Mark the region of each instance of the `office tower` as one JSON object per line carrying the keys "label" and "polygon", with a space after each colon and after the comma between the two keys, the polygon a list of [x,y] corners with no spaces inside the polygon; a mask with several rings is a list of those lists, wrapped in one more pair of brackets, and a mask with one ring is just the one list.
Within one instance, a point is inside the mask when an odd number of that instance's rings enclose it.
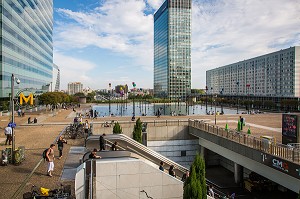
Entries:
{"label": "office tower", "polygon": [[1,79],[0,84],[0,97],[9,97],[11,90],[11,79],[12,73],[20,80],[20,84],[16,84],[15,87],[16,92],[19,90],[27,88],[30,89],[40,89],[51,82],[52,82],[53,62],[53,48],[52,44],[53,24],[53,0],[20,0],[16,1],[8,0],[2,0],[0,4],[1,6],[1,56],[0,75]]}
{"label": "office tower", "polygon": [[60,71],[59,67],[55,64],[53,64],[53,83],[51,85],[51,91],[59,91],[60,89]]}
{"label": "office tower", "polygon": [[191,4],[191,0],[166,0],[156,12],[154,16],[154,95],[157,97],[180,100],[185,101],[190,92],[191,86]]}
{"label": "office tower", "polygon": [[300,97],[300,45],[263,55],[242,61],[224,66],[214,69],[206,71],[206,85],[212,94],[219,94],[219,92],[223,90],[222,94],[229,95],[261,96],[278,97]]}

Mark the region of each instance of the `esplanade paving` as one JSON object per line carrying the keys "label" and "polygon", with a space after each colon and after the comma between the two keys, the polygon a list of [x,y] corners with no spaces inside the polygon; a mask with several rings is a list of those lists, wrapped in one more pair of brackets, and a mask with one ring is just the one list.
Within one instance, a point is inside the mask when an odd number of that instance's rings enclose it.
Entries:
{"label": "esplanade paving", "polygon": [[[10,198],[22,184],[27,176],[31,173],[34,168],[40,161],[43,150],[53,143],[56,138],[66,125],[70,124],[76,114],[70,109],[68,110],[57,110],[55,113],[47,111],[28,113],[26,113],[25,117],[15,117],[17,128],[15,129],[16,141],[16,148],[19,146],[25,146],[25,153],[26,159],[19,166],[11,165],[0,167],[0,199]],[[32,184],[49,188],[57,188],[61,179],[64,163],[71,146],[83,146],[83,140],[69,140],[67,145],[65,145],[63,153],[63,159],[55,161],[55,169],[54,176],[51,178],[45,175],[46,163],[42,162],[35,171],[32,176],[25,185],[24,192],[29,191]],[[282,114],[275,114],[270,114],[242,115],[246,120],[246,126],[243,131],[247,132],[249,126],[253,136],[270,135],[276,137],[277,141],[281,142],[281,126]],[[165,120],[172,120],[205,119],[210,123],[214,124],[215,120],[215,116],[200,115],[194,116],[162,116],[158,118],[154,116],[149,117],[145,115],[141,117],[142,121]],[[234,115],[218,115],[216,119],[218,126],[225,127],[226,122],[230,128],[235,129],[237,126],[237,121],[240,116],[236,114]],[[130,121],[131,117],[101,117],[93,120],[87,119],[91,122],[98,123],[114,121]],[[3,131],[9,120],[9,116],[0,116],[0,127]],[[0,150],[7,148],[4,144],[5,140],[4,133],[0,133]],[[38,117],[38,124],[27,124],[27,119],[30,115],[31,118]],[[83,112],[89,109],[90,105],[86,104],[76,111],[79,112]],[[63,182],[66,184],[71,184],[74,188],[74,182]]]}

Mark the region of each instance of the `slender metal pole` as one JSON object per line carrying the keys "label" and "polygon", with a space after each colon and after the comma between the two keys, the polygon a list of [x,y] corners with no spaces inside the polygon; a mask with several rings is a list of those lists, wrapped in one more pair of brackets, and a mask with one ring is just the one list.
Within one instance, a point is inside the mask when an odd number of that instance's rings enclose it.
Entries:
{"label": "slender metal pole", "polygon": [[217,119],[216,116],[217,115],[216,110],[216,101],[214,101],[215,105],[215,113],[214,111],[215,117],[215,126],[217,124],[216,119]]}
{"label": "slender metal pole", "polygon": [[133,116],[135,116],[135,94],[133,94]]}
{"label": "slender metal pole", "polygon": [[206,91],[206,115],[207,113],[207,101],[208,103],[207,94],[207,88]]}
{"label": "slender metal pole", "polygon": [[164,115],[166,115],[166,111],[165,113],[166,108],[165,104],[166,96],[164,92]]}
{"label": "slender metal pole", "polygon": [[212,99],[212,92],[211,95],[211,112],[212,110],[212,102],[213,104]]}
{"label": "slender metal pole", "polygon": [[[14,124],[14,82],[15,78],[13,73],[11,79],[11,123]],[[11,159],[12,163],[14,163],[14,159],[15,143],[15,136],[14,129],[12,126],[12,144]]]}
{"label": "slender metal pole", "polygon": [[93,159],[90,161],[91,165],[90,180],[90,199],[93,199]]}
{"label": "slender metal pole", "polygon": [[239,92],[239,82],[237,82],[237,114],[239,114],[239,96],[238,98]]}
{"label": "slender metal pole", "polygon": [[109,116],[111,116],[111,91],[109,91]]}

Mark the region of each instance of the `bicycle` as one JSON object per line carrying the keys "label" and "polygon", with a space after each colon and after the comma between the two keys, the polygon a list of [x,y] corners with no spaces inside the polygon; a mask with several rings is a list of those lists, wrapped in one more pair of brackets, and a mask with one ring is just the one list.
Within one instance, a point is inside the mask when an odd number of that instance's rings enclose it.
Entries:
{"label": "bicycle", "polygon": [[51,190],[43,187],[38,188],[37,186],[33,185],[32,184],[31,191],[29,192],[27,192],[23,194],[23,199],[69,199],[73,198],[71,195],[71,185],[64,186],[63,184],[60,184],[60,188]]}

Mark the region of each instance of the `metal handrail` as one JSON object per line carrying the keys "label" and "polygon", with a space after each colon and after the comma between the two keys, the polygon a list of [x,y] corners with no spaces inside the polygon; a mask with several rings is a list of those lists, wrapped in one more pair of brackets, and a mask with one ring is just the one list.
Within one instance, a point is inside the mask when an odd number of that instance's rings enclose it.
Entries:
{"label": "metal handrail", "polygon": [[[152,159],[157,159],[161,161],[162,161],[168,165],[174,165],[174,167],[183,173],[184,173],[189,170],[188,169],[177,163],[169,159],[162,155],[147,147],[142,144],[123,134],[110,134],[105,136],[105,139],[110,140],[122,141],[129,144],[127,145],[130,145],[126,147],[131,151],[133,146],[134,147],[139,150],[143,152],[152,157]],[[87,138],[87,142],[90,140],[99,140],[99,136],[89,136],[91,137]]]}
{"label": "metal handrail", "polygon": [[224,128],[209,124],[204,121],[200,120],[189,120],[189,126],[193,127],[198,129],[224,138],[238,143],[249,147],[281,158],[299,164],[300,162],[300,149],[289,145],[286,145],[276,142],[267,141],[262,138],[246,134],[245,133],[230,129],[227,130]]}

